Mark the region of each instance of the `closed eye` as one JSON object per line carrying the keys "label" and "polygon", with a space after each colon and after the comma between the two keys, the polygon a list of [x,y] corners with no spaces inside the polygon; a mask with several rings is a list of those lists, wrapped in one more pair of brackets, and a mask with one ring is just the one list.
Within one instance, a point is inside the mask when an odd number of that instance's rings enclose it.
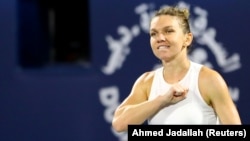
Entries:
{"label": "closed eye", "polygon": [[175,31],[171,29],[167,29],[166,28],[165,33],[171,33]]}
{"label": "closed eye", "polygon": [[157,35],[155,34],[157,33],[154,32],[150,33],[150,35],[151,37]]}

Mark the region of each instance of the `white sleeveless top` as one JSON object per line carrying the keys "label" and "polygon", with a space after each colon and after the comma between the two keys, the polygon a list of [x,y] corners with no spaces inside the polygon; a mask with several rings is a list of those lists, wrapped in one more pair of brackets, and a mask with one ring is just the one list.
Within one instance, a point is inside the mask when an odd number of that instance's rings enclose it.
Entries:
{"label": "white sleeveless top", "polygon": [[[190,124],[218,124],[218,122],[216,114],[212,107],[211,107],[205,102],[200,93],[198,86],[198,78],[200,70],[202,66],[202,65],[193,62],[192,61],[189,69],[187,73],[184,77],[179,83],[189,88],[186,99],[183,100],[173,105],[168,106],[161,110],[155,115],[150,119],[148,120],[148,124],[181,124],[185,125]],[[165,94],[169,89],[172,86],[166,82],[163,77],[163,67],[161,67],[157,69],[156,68],[154,78],[152,84],[151,91],[149,96],[149,100],[153,99],[157,96],[161,94]]]}

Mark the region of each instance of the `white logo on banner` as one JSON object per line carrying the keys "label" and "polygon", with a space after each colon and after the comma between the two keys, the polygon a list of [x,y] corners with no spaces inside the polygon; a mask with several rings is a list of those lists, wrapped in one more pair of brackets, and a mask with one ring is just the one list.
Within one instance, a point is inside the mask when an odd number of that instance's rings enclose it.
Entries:
{"label": "white logo on banner", "polygon": [[[215,58],[217,64],[224,73],[229,73],[241,68],[240,57],[239,53],[233,53],[230,57],[229,54],[225,48],[220,42],[216,41],[216,29],[212,27],[208,27],[208,11],[205,10],[198,6],[195,6],[192,11],[196,17],[190,17],[190,24],[192,32],[193,32],[195,41],[203,47],[198,46],[193,49],[189,57],[195,62],[203,64],[213,69],[213,65],[208,59],[208,53],[203,46],[207,47],[213,54]],[[117,71],[122,68],[123,64],[128,56],[130,52],[130,44],[136,37],[140,35],[141,30],[148,34],[149,23],[153,13],[155,12],[153,4],[142,3],[135,8],[135,13],[140,16],[140,23],[135,25],[130,28],[124,25],[119,25],[116,32],[120,35],[120,39],[114,39],[111,35],[107,35],[105,38],[108,45],[108,49],[110,50],[110,55],[108,59],[107,64],[103,67],[101,69],[104,74],[108,76],[113,74]],[[99,90],[99,94],[102,105],[106,107],[104,113],[104,117],[107,122],[111,123],[113,115],[114,110],[119,104],[119,97],[120,95],[118,86],[111,86],[107,87],[104,87]],[[233,88],[229,86],[231,96],[236,103],[239,99],[240,91],[238,87]],[[120,141],[127,141],[127,133],[117,133],[111,128],[112,133],[119,138]],[[181,1],[177,4],[182,7],[190,8],[190,4]],[[156,64],[151,68],[154,69],[162,64]]]}

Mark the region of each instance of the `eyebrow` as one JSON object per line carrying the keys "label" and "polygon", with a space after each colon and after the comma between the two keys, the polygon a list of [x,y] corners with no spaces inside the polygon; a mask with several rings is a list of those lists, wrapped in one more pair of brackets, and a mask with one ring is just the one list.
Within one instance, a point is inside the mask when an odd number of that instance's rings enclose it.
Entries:
{"label": "eyebrow", "polygon": [[[164,29],[173,28],[173,26],[166,26],[161,29]],[[150,29],[150,31],[157,31],[157,30],[153,28],[154,29]]]}

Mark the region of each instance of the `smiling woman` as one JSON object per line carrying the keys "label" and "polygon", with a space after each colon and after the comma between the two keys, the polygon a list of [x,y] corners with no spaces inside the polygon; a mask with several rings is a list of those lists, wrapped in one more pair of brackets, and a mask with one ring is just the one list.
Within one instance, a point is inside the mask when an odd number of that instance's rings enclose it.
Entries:
{"label": "smiling woman", "polygon": [[166,6],[160,8],[151,19],[149,28],[150,34],[150,45],[153,53],[161,62],[162,66],[156,69],[143,72],[135,81],[130,91],[117,108],[116,108],[112,122],[113,128],[118,132],[123,132],[128,130],[128,125],[133,124],[139,125],[145,123],[145,122],[150,125],[205,125],[228,124],[241,124],[241,120],[237,109],[230,95],[228,87],[223,77],[216,71],[204,65],[190,60],[188,56],[188,52],[193,39],[193,34],[189,25],[189,17],[190,13],[188,8],[186,8],[175,6]]}
{"label": "smiling woman", "polygon": [[77,0],[73,0],[65,2],[60,2],[53,0],[19,0],[19,23],[18,27],[19,31],[19,40],[18,57],[19,65],[23,68],[34,68],[41,67],[49,65],[66,64],[86,64],[90,63],[90,46],[89,42],[90,38],[89,33],[89,14],[88,1]]}

